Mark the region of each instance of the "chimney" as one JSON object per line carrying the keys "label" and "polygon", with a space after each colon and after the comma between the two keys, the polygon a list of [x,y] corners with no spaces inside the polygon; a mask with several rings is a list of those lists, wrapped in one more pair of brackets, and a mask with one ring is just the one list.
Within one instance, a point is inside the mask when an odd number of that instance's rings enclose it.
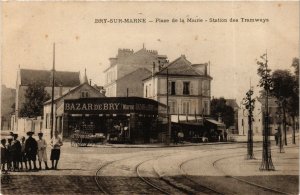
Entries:
{"label": "chimney", "polygon": [[90,82],[89,83],[91,87],[91,83],[92,79],[89,79]]}

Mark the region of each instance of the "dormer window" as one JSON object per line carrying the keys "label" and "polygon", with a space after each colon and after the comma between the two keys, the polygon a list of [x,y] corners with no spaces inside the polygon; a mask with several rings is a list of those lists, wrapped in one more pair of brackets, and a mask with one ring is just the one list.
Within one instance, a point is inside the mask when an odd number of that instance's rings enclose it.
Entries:
{"label": "dormer window", "polygon": [[89,95],[88,91],[82,91],[81,94],[81,98],[88,98],[89,96]]}

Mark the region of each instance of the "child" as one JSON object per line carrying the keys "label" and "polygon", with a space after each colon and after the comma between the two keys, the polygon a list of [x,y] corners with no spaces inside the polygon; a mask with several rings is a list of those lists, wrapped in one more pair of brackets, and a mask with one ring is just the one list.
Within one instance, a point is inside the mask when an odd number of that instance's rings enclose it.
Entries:
{"label": "child", "polygon": [[44,161],[45,165],[45,169],[48,170],[49,168],[47,164],[47,157],[46,148],[47,144],[45,140],[45,139],[41,138],[43,137],[43,133],[38,133],[38,136],[39,138],[37,142],[38,146],[38,153],[39,167],[40,171],[42,169],[41,166],[42,161]]}
{"label": "child", "polygon": [[7,162],[7,148],[5,147],[6,143],[6,139],[1,139],[1,170],[4,171],[5,171],[5,165]]}
{"label": "child", "polygon": [[[60,149],[62,145],[63,145],[62,140],[58,135],[58,133],[56,130],[55,133],[51,141],[51,146],[53,147],[51,151],[51,154],[50,159],[52,162],[52,168],[50,169],[57,169],[57,165],[60,157]],[[55,167],[54,165],[54,161],[56,161],[55,163]]]}

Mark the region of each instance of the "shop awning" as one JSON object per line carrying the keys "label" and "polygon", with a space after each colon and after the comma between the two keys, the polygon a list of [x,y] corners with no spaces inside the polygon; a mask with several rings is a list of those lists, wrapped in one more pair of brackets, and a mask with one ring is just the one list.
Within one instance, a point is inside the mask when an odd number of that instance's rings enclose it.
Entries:
{"label": "shop awning", "polygon": [[218,126],[225,126],[225,124],[217,121],[213,119],[205,119],[205,120]]}
{"label": "shop awning", "polygon": [[171,122],[175,123],[192,124],[199,125],[203,125],[203,118],[199,116],[194,116],[178,115],[171,115]]}

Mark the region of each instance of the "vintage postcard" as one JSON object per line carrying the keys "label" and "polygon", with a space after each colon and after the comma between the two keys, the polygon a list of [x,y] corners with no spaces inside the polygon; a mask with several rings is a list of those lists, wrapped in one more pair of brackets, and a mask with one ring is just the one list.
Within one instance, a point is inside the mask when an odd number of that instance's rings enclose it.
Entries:
{"label": "vintage postcard", "polygon": [[299,1],[119,1],[2,1],[1,6],[1,182],[1,194],[299,194]]}

